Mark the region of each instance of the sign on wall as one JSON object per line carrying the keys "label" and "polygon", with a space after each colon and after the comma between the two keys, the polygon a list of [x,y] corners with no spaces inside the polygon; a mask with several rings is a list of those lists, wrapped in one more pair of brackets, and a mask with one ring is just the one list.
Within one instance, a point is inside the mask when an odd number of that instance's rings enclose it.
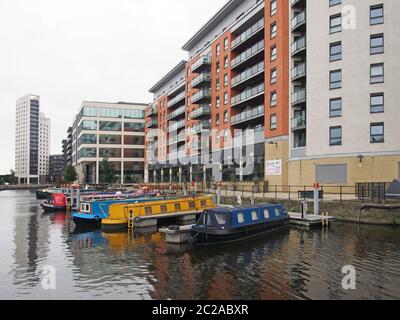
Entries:
{"label": "sign on wall", "polygon": [[269,160],[271,161],[266,161],[266,175],[269,176],[280,176],[282,173],[282,160]]}

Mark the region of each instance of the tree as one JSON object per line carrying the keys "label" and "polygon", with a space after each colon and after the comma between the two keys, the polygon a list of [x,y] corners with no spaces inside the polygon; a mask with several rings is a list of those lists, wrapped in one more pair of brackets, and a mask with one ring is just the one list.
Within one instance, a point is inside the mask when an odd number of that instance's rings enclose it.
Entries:
{"label": "tree", "polygon": [[16,185],[18,182],[18,180],[15,174],[15,172],[12,168],[10,171],[10,176],[9,183],[13,185]]}
{"label": "tree", "polygon": [[115,183],[117,180],[117,178],[115,170],[113,166],[106,157],[105,157],[100,165],[100,181],[103,183]]}
{"label": "tree", "polygon": [[71,164],[64,169],[64,181],[70,183],[72,183],[77,180],[77,173],[75,167],[74,168]]}

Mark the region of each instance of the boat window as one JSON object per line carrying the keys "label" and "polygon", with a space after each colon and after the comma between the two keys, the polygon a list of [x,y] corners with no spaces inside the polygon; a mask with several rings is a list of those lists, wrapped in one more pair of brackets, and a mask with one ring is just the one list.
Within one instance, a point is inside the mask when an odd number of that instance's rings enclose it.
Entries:
{"label": "boat window", "polygon": [[264,217],[265,219],[269,219],[270,218],[270,214],[268,209],[264,209]]}
{"label": "boat window", "polygon": [[259,219],[259,216],[257,211],[252,211],[252,221],[255,221]]}
{"label": "boat window", "polygon": [[180,203],[176,203],[175,206],[175,210],[180,211],[181,209]]}
{"label": "boat window", "polygon": [[207,201],[203,200],[201,202],[201,207],[206,207],[206,202]]}
{"label": "boat window", "polygon": [[152,214],[152,207],[145,207],[145,214]]}
{"label": "boat window", "polygon": [[169,210],[167,210],[167,206],[165,205],[161,205],[160,207],[161,213],[165,213]]}
{"label": "boat window", "polygon": [[225,214],[221,214],[215,213],[217,214],[214,214],[216,221],[218,225],[226,225],[228,221],[228,216]]}
{"label": "boat window", "polygon": [[194,201],[190,201],[189,204],[189,208],[191,209],[195,209],[196,205],[195,207],[195,202]]}
{"label": "boat window", "polygon": [[239,224],[243,224],[245,220],[244,218],[244,214],[242,213],[238,213],[237,218],[238,216],[238,222]]}
{"label": "boat window", "polygon": [[280,209],[279,208],[275,208],[275,216],[278,217],[280,216]]}

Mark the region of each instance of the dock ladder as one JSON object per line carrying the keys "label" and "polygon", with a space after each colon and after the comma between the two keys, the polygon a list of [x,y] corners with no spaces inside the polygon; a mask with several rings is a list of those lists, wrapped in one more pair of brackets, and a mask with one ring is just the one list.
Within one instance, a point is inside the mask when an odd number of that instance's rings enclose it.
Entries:
{"label": "dock ladder", "polygon": [[327,227],[325,228],[329,227],[329,215],[328,211],[323,211],[322,214],[322,227]]}
{"label": "dock ladder", "polygon": [[128,219],[128,229],[130,230],[134,229],[134,219],[133,210],[129,210]]}

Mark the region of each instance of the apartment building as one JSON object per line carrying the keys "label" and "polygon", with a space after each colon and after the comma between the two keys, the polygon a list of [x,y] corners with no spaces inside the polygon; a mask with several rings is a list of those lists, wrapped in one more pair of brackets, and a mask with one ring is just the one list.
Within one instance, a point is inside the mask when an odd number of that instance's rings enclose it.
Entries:
{"label": "apartment building", "polygon": [[[150,91],[154,96],[154,101],[146,111],[147,152],[146,157],[146,181],[152,182],[232,180],[239,181],[267,180],[277,184],[287,184],[288,145],[289,137],[289,2],[285,0],[243,1],[231,0],[204,25],[183,47],[189,57],[188,61],[183,61],[158,82]],[[252,171],[245,174],[245,169],[250,163],[255,165]],[[247,154],[249,148],[251,153]]]}
{"label": "apartment building", "polygon": [[104,159],[108,159],[114,167],[119,183],[124,184],[143,182],[144,178],[144,153],[145,131],[144,112],[147,106],[146,104],[121,102],[113,103],[86,101],[82,103],[73,125],[68,131],[71,141],[72,165],[76,167],[80,183],[95,184],[101,184],[101,163]]}
{"label": "apartment building", "polygon": [[400,61],[398,54],[400,47],[400,26],[396,20],[400,13],[400,2],[389,0],[370,0],[366,1],[352,0],[291,0],[291,23],[290,27],[291,39],[290,55],[291,59],[291,115],[289,159],[289,184],[294,185],[309,185],[316,181],[325,184],[353,185],[358,182],[376,182],[391,181],[400,175],[400,110],[397,105],[398,85],[400,78]]}
{"label": "apartment building", "polygon": [[40,112],[40,96],[29,94],[17,100],[16,107],[16,120],[15,143],[15,169],[16,175],[20,184],[33,184],[46,183],[47,176],[49,171],[49,157],[50,135],[50,121],[44,114]]}

